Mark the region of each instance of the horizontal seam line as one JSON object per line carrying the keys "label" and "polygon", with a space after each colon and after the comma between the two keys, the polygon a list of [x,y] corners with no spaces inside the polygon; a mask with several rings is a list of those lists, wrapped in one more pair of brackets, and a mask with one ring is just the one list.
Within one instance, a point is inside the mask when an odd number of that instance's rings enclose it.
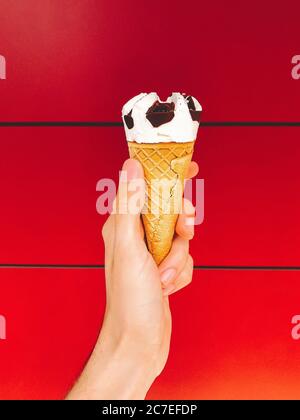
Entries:
{"label": "horizontal seam line", "polygon": [[105,265],[86,265],[66,264],[0,264],[0,269],[2,268],[31,269],[83,269],[103,269]]}
{"label": "horizontal seam line", "polygon": [[[241,271],[300,271],[300,266],[233,266],[235,265],[230,266],[206,265],[208,266],[200,265],[195,265],[194,268],[196,270],[209,270],[228,271],[232,270]],[[102,264],[96,265],[87,265],[65,264],[0,264],[0,269],[10,268],[21,269],[103,269],[106,267]]]}
{"label": "horizontal seam line", "polygon": [[103,122],[97,121],[93,122],[85,121],[73,121],[75,122],[67,121],[27,121],[29,122],[23,121],[16,121],[14,122],[0,122],[0,127],[95,127],[112,127],[116,126],[117,127],[122,126],[122,122]]}
{"label": "horizontal seam line", "polygon": [[[37,121],[13,121],[9,122],[0,122],[0,127],[120,127],[124,124],[122,122],[104,121]],[[266,127],[300,127],[300,122],[290,122],[278,121],[276,122],[260,121],[212,121],[210,122],[201,122],[201,126],[208,127]]]}
{"label": "horizontal seam line", "polygon": [[227,271],[231,270],[244,271],[300,271],[300,266],[199,266],[195,265],[193,269],[204,270],[223,270]]}

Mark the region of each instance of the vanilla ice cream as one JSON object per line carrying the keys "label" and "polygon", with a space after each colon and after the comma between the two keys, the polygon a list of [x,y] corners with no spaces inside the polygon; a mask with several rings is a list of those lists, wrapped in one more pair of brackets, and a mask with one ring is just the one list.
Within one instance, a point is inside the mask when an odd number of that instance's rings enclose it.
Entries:
{"label": "vanilla ice cream", "polygon": [[155,92],[147,94],[143,92],[129,100],[124,106],[122,110],[122,116],[126,134],[127,142],[148,143],[165,143],[174,142],[181,143],[192,142],[196,140],[202,108],[199,102],[194,97],[178,93],[174,93],[163,103]]}

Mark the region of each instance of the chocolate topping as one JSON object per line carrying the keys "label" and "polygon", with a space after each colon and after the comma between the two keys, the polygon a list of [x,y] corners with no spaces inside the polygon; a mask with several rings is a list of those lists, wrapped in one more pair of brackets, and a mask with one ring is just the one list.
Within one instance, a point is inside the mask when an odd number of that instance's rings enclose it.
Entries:
{"label": "chocolate topping", "polygon": [[193,121],[201,122],[200,121],[200,117],[201,111],[197,111],[196,108],[193,98],[191,96],[183,95],[185,98],[186,99],[189,110],[191,116]]}
{"label": "chocolate topping", "polygon": [[134,125],[134,121],[131,115],[132,114],[132,110],[126,115],[124,115],[124,120],[128,129],[132,129]]}
{"label": "chocolate topping", "polygon": [[201,111],[197,111],[189,110],[193,121],[200,122],[200,117]]}
{"label": "chocolate topping", "polygon": [[150,107],[146,113],[146,118],[149,120],[153,127],[158,127],[162,125],[171,121],[174,117],[174,113],[175,105],[172,101],[172,103],[162,103],[158,101],[154,101],[156,102]]}
{"label": "chocolate topping", "polygon": [[186,97],[186,98],[189,110],[191,110],[195,111],[196,109],[194,101],[192,97],[190,96]]}

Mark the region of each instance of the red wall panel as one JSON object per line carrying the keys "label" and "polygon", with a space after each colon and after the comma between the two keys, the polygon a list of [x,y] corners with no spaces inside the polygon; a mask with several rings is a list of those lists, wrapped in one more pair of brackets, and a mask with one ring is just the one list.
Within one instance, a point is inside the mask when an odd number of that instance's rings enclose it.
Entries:
{"label": "red wall panel", "polygon": [[67,392],[77,378],[90,354],[96,341],[102,321],[104,305],[104,291],[103,272],[99,270],[44,270],[32,269],[24,270],[0,269],[0,312],[6,319],[7,337],[5,341],[0,340],[0,399],[59,399],[64,398]]}
{"label": "red wall panel", "polygon": [[[292,338],[292,316],[299,314],[300,276],[298,272],[284,272],[261,271],[251,272],[229,271],[203,271],[195,270],[192,286],[171,297],[173,317],[173,333],[170,357],[163,374],[158,378],[148,394],[148,398],[169,399],[194,398],[198,399],[257,398],[300,398],[300,393],[298,385],[300,372],[299,347],[300,343]],[[85,363],[97,338],[101,323],[105,304],[103,270],[84,270],[0,269],[0,301],[1,313],[7,318],[7,341],[0,341],[0,398],[63,398]]]}
{"label": "red wall panel", "polygon": [[[0,263],[55,264],[103,264],[104,251],[101,236],[101,226],[106,218],[96,213],[96,201],[99,195],[96,191],[97,181],[102,178],[112,178],[116,180],[123,161],[128,155],[123,128],[2,128],[0,164],[1,192],[0,226],[2,238],[0,246]],[[300,233],[298,219],[300,204],[296,193],[300,187],[298,165],[300,157],[299,128],[201,127],[194,157],[200,166],[199,177],[205,180],[205,222],[196,228],[196,235],[191,246],[196,265],[300,265],[299,248]]]}
{"label": "red wall panel", "polygon": [[[239,0],[206,2],[194,0],[187,2],[153,0],[150,4],[136,0],[129,2],[112,2],[108,0],[2,0],[0,7],[0,54],[6,58],[7,80],[0,80],[0,123],[18,121],[120,121],[121,107],[128,98],[142,91],[157,91],[163,99],[172,91],[184,91],[195,95],[203,105],[203,122],[249,121],[299,121],[300,81],[292,77],[292,57],[299,54],[299,0],[291,0],[284,5],[255,0],[248,4]],[[174,322],[171,353],[167,367],[151,389],[147,398],[246,399],[299,398],[299,342],[291,338],[292,316],[299,314],[300,286],[299,271],[211,271],[195,270],[193,286],[171,298]],[[105,218],[96,214],[96,182],[103,177],[117,179],[118,171],[128,155],[122,127],[50,127],[0,128],[0,264],[52,264],[97,265],[105,262],[101,228]],[[197,266],[300,266],[299,247],[299,154],[299,127],[205,127],[200,128],[195,158],[200,167],[199,177],[205,180],[205,222],[197,228],[190,250]],[[98,336],[105,304],[104,271],[92,269],[2,269],[0,273],[0,313],[7,318],[7,341],[0,340],[0,398],[63,398],[85,363]]]}
{"label": "red wall panel", "polygon": [[169,399],[300,399],[299,385],[300,365],[299,340],[293,340],[291,333],[294,326],[291,322],[293,316],[300,313],[300,272],[286,272],[262,271],[252,272],[230,271],[195,271],[192,286],[171,299],[173,314],[173,336],[169,361],[166,368],[149,393],[148,398]]}
{"label": "red wall panel", "polygon": [[0,53],[7,58],[7,81],[0,81],[1,102],[0,111],[0,120],[120,120],[120,106],[130,97],[142,91],[159,91],[163,98],[172,91],[186,91],[198,97],[205,110],[203,118],[207,121],[226,120],[286,120],[299,120],[299,106],[300,82],[292,78],[292,57],[300,53],[298,24],[299,4],[298,0],[291,0],[284,6],[269,0],[263,2],[256,0],[246,5],[238,0],[205,2],[196,0],[187,2],[154,0],[149,4],[136,0],[129,2],[98,0],[29,0],[21,2],[17,0],[2,0],[0,8]]}

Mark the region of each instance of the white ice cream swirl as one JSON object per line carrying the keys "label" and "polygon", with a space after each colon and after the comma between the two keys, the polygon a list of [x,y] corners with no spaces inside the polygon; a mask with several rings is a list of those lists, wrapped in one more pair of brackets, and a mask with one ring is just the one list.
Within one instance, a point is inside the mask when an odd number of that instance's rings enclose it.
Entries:
{"label": "white ice cream swirl", "polygon": [[134,141],[140,143],[153,143],[176,142],[181,143],[195,141],[199,125],[200,115],[202,108],[199,102],[193,97],[178,93],[174,93],[164,102],[161,101],[157,93],[141,93],[128,101],[124,106],[122,110],[122,114],[126,135],[127,141]]}

